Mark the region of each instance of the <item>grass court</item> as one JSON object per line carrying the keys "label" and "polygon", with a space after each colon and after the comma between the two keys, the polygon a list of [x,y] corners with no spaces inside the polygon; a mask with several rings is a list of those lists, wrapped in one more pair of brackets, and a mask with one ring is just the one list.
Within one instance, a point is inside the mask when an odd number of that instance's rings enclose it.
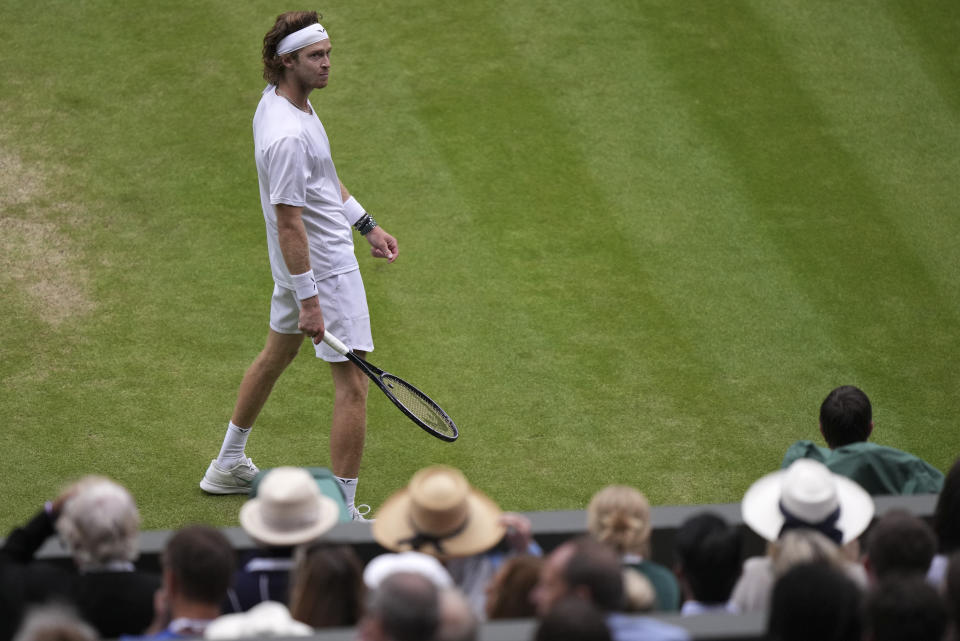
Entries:
{"label": "grass court", "polygon": [[[334,48],[330,86],[310,97],[330,137],[340,179],[400,242],[400,259],[391,266],[359,253],[378,347],[369,360],[425,389],[457,420],[462,437],[451,445],[427,437],[371,389],[368,438],[358,499],[376,507],[423,465],[443,462],[460,468],[507,510],[581,509],[597,489],[614,482],[633,484],[657,504],[737,501],[752,480],[776,468],[791,441],[816,437],[818,404],[833,386],[850,383],[862,387],[874,402],[875,441],[911,451],[945,471],[960,452],[960,180],[960,5],[954,0],[741,0],[673,2],[668,0],[335,2],[307,7],[276,3],[172,0],[121,5],[103,0],[2,2],[0,86],[0,449],[3,453],[0,531],[22,522],[67,482],[91,472],[109,475],[135,492],[146,528],[173,528],[192,521],[234,526],[242,497],[205,497],[196,484],[218,450],[242,373],[264,342],[271,286],[253,157],[251,119],[262,89],[260,46],[276,15],[289,9],[320,9]],[[246,451],[259,466],[328,465],[327,437],[332,393],[328,369],[306,347],[279,383],[252,434]]]}

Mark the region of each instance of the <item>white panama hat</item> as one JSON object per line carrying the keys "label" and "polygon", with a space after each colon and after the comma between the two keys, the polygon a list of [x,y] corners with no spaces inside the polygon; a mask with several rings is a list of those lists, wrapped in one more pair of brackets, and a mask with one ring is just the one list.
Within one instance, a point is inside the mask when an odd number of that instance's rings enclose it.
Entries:
{"label": "white panama hat", "polygon": [[250,499],[242,506],[239,517],[241,525],[250,537],[269,546],[294,546],[314,540],[335,525],[339,518],[339,506],[334,500],[322,494],[313,476],[306,469],[285,466],[272,469],[265,474],[258,487],[256,498]]}
{"label": "white panama hat", "polygon": [[786,520],[783,510],[788,511],[795,519],[814,525],[823,521],[839,508],[839,517],[836,522],[836,527],[842,534],[842,543],[847,544],[864,532],[871,522],[875,509],[871,496],[857,483],[843,476],[833,473],[822,463],[809,459],[798,459],[786,469],[765,475],[751,485],[741,503],[743,521],[754,531],[768,541],[777,541]]}

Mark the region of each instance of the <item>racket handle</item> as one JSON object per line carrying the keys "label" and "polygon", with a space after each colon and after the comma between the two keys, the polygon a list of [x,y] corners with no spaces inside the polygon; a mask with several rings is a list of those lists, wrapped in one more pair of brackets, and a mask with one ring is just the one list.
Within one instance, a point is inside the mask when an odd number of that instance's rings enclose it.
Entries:
{"label": "racket handle", "polygon": [[336,337],[325,330],[322,339],[324,343],[343,356],[346,356],[351,350],[341,341]]}

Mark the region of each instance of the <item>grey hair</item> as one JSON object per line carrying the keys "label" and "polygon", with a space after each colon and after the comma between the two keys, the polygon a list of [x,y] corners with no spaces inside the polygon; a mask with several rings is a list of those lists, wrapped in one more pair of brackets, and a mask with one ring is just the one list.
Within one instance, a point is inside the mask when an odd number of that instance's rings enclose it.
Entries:
{"label": "grey hair", "polygon": [[99,637],[95,629],[86,622],[79,618],[73,610],[61,605],[44,605],[29,610],[22,624],[14,637],[12,641],[96,641]]}
{"label": "grey hair", "polygon": [[435,635],[439,624],[439,596],[437,587],[428,579],[422,575],[408,572],[397,572],[386,577],[375,591],[370,592],[368,598],[367,616],[379,620],[387,636],[395,641],[418,641],[431,638]]}
{"label": "grey hair", "polygon": [[71,551],[78,567],[82,569],[102,566],[112,562],[132,562],[139,555],[138,542],[140,519],[134,499],[127,489],[106,478],[91,476],[83,478],[75,485],[75,492],[65,503],[56,523],[57,530]]}

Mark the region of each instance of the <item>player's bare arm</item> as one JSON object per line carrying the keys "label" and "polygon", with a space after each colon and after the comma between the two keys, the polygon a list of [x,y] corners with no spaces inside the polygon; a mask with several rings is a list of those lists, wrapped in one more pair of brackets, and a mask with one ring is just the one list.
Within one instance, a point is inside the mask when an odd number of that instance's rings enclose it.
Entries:
{"label": "player's bare arm", "polygon": [[[391,263],[395,261],[398,255],[398,245],[396,239],[388,233],[381,226],[377,226],[364,235],[371,246],[371,255],[376,258],[385,258]],[[351,199],[351,194],[340,180],[340,184],[341,197],[344,203]]]}
{"label": "player's bare arm", "polygon": [[[285,263],[291,274],[301,274],[310,271],[309,249],[306,232],[302,220],[302,208],[278,203],[275,207],[277,215],[278,239]],[[318,296],[315,295],[300,301],[299,329],[317,343],[321,340],[324,330],[324,322]]]}

